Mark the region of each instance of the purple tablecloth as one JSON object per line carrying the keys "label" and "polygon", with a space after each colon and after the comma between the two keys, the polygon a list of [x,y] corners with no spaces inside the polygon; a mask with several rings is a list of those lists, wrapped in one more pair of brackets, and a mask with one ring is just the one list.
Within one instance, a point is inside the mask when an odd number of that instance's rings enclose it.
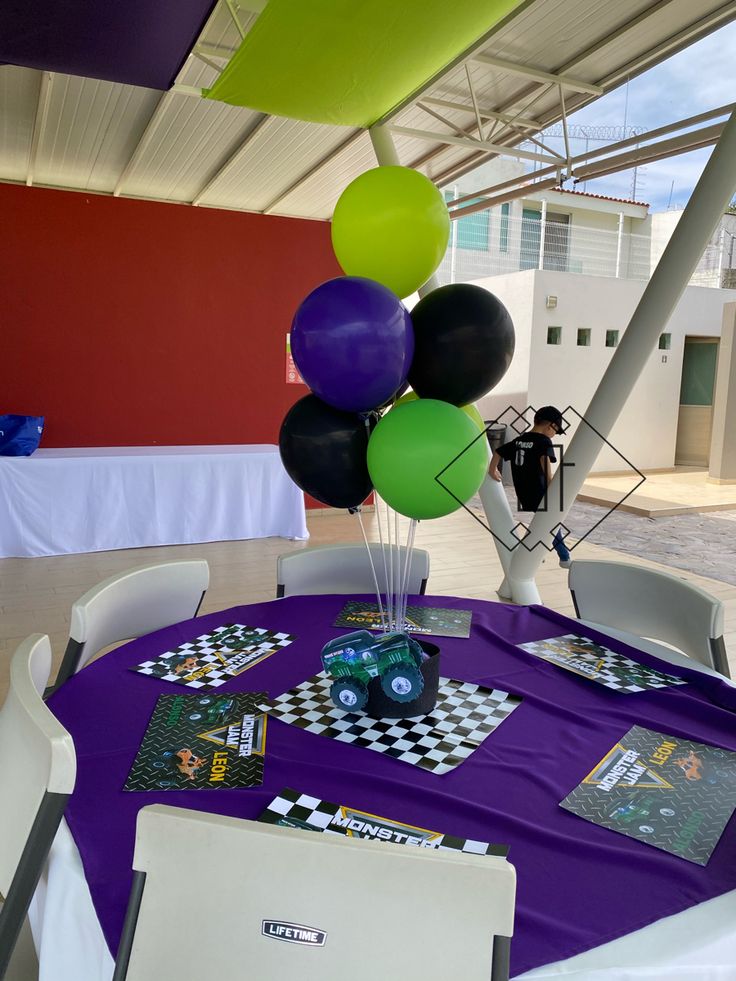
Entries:
{"label": "purple tablecloth", "polygon": [[[518,878],[516,923],[512,949],[512,975],[580,953],[736,887],[736,820],[732,817],[706,868],[588,822],[557,806],[633,724],[736,750],[736,691],[713,677],[678,669],[693,684],[627,695],[610,691],[517,649],[512,645],[577,630],[580,625],[542,607],[524,608],[444,596],[411,598],[414,603],[473,610],[471,639],[441,639],[442,674],[522,694],[523,702],[464,764],[442,777],[379,754],[312,734],[274,720],[269,723],[264,785],[253,789],[148,793],[121,791],[159,694],[186,690],[127,669],[225,622],[237,622],[297,634],[295,643],[217,690],[284,692],[318,671],[320,646],[345,630],[331,627],[346,596],[292,597],[207,615],[135,640],[87,666],[55,694],[48,704],[74,737],[78,760],[78,782],[66,816],[81,855],[95,908],[111,951],[116,952],[130,886],[136,814],[141,807],[156,802],[254,819],[283,787],[290,786],[320,798],[466,838],[508,844]],[[663,668],[655,658],[639,653],[640,662]],[[606,640],[609,647],[632,654],[626,645]],[[603,636],[586,629],[594,640]]]}

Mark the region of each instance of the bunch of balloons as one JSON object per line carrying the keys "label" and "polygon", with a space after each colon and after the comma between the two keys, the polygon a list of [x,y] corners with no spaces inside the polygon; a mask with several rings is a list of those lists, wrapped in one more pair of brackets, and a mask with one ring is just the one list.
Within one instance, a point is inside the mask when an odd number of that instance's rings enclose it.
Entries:
{"label": "bunch of balloons", "polygon": [[336,205],[332,225],[332,244],[345,276],[322,283],[303,300],[294,317],[290,345],[297,367],[313,393],[299,400],[287,413],[280,432],[280,453],[287,472],[302,489],[329,506],[356,510],[374,488],[393,510],[412,519],[435,518],[456,510],[477,492],[488,467],[488,447],[480,416],[472,403],[496,385],[508,368],[514,351],[514,327],[504,305],[486,290],[466,283],[443,286],[428,294],[409,312],[401,301],[427,282],[439,265],[447,247],[450,224],[446,206],[438,189],[421,172],[398,166],[380,166],[361,175],[346,188]]}

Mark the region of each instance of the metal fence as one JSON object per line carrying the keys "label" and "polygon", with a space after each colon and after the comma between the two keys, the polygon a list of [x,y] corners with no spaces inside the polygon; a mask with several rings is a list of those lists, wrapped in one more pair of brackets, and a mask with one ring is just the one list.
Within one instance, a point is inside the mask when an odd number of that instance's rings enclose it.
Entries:
{"label": "metal fence", "polygon": [[[543,226],[540,218],[505,215],[496,209],[473,214],[452,222],[450,244],[438,272],[441,283],[461,282],[528,269],[541,269],[643,281],[648,280],[659,257],[652,257],[652,243],[649,235],[635,234],[562,222],[557,215]],[[719,287],[725,280],[732,281],[728,269],[724,267],[724,249],[717,243],[708,246],[690,282],[694,285]]]}

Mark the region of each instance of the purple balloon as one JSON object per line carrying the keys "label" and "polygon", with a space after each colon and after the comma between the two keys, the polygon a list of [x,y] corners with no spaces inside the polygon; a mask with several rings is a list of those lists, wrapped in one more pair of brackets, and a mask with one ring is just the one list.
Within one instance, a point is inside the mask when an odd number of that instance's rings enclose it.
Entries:
{"label": "purple balloon", "polygon": [[303,300],[294,317],[291,330],[291,351],[302,378],[320,399],[338,409],[355,412],[369,411],[385,403],[406,380],[414,352],[414,336],[410,315],[397,296],[382,284],[363,277],[341,277],[322,283]]}

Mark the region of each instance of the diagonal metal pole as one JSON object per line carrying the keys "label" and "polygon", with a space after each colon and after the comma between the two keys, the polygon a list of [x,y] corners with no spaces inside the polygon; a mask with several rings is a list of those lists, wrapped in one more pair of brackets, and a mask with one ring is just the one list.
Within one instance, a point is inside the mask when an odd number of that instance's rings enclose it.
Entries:
{"label": "diagonal metal pole", "polygon": [[[549,543],[552,531],[566,515],[594,464],[603,443],[602,437],[607,438],[692,275],[712,234],[736,189],[736,111],[727,123],[674,232],[646,288],[617,349],[585,414],[588,424],[580,424],[565,455],[565,462],[574,465],[568,468],[561,488],[561,466],[557,471],[548,492],[548,511],[535,514],[525,541],[529,548],[515,550],[507,576],[513,600],[518,603],[540,602],[534,576],[546,551],[543,543]],[[561,500],[561,511],[551,504]]]}

